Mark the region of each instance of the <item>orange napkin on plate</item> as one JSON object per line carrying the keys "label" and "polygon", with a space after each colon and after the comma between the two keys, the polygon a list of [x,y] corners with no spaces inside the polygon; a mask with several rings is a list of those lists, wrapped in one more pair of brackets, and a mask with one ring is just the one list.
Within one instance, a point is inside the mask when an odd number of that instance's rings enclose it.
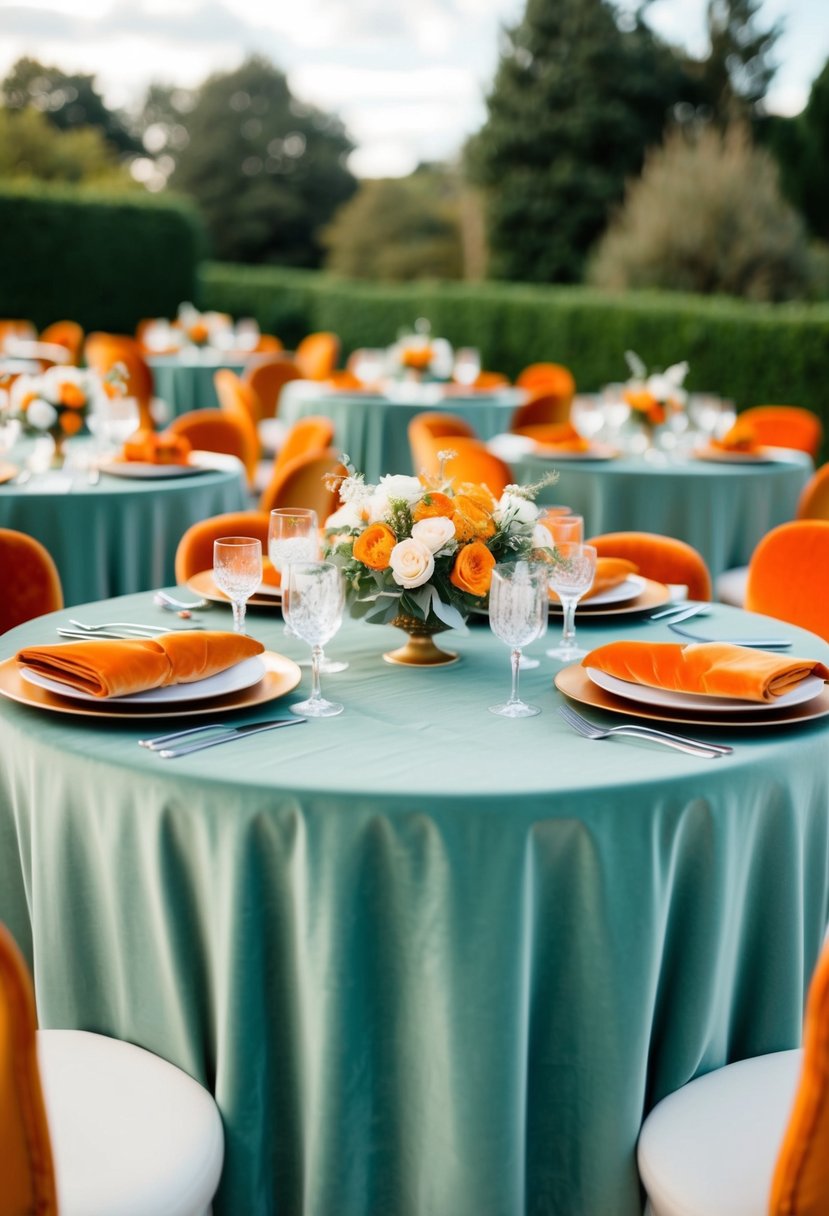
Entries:
{"label": "orange napkin on plate", "polygon": [[160,635],[152,639],[96,640],[24,648],[17,653],[15,661],[43,676],[100,698],[126,695],[174,684],[194,682],[215,674],[264,651],[264,645],[250,637],[229,632],[188,630]]}
{"label": "orange napkin on plate", "polygon": [[[580,603],[585,601],[624,582],[629,576],[638,572],[638,567],[632,562],[626,559],[607,557],[597,558],[596,569],[593,582],[590,588],[581,598]],[[556,592],[550,589],[549,595],[551,600],[558,602],[559,598]]]}
{"label": "orange napkin on plate", "polygon": [[814,660],[778,655],[725,643],[714,642],[687,644],[618,641],[598,648],[581,660],[584,667],[592,667],[620,679],[667,690],[772,703],[776,698],[793,689],[811,674],[829,681],[829,668]]}
{"label": "orange napkin on plate", "polygon": [[276,588],[281,587],[281,575],[267,556],[263,556],[262,563],[262,582],[267,585]]}
{"label": "orange napkin on plate", "polygon": [[756,432],[753,426],[749,423],[737,421],[721,439],[714,439],[710,440],[710,446],[716,450],[730,452],[741,452],[752,453],[757,451],[759,446],[757,440]]}
{"label": "orange napkin on plate", "polygon": [[187,438],[169,431],[156,433],[145,428],[137,431],[124,442],[122,453],[122,460],[158,464],[186,464],[191,450],[191,444]]}

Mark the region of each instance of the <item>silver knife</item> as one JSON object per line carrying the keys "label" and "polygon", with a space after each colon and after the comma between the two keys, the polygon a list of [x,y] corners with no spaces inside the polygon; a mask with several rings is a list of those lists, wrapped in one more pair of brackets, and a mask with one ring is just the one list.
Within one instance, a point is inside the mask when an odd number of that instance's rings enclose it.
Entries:
{"label": "silver knife", "polygon": [[693,641],[702,643],[711,642],[719,642],[747,647],[772,650],[787,649],[792,646],[792,641],[781,637],[773,638],[713,638],[699,635],[684,629],[672,622],[668,622],[668,628],[679,635]]}
{"label": "silver knife", "polygon": [[175,748],[158,750],[155,754],[165,759],[175,758],[254,734],[305,723],[308,719],[297,716],[290,719],[282,719],[265,723],[257,723],[239,727],[227,733],[202,741],[197,741]]}
{"label": "silver knife", "polygon": [[710,610],[710,605],[705,602],[691,605],[675,605],[669,608],[651,614],[649,620],[657,620],[669,617],[673,618],[671,623],[677,623],[690,618],[696,615],[707,614]]}

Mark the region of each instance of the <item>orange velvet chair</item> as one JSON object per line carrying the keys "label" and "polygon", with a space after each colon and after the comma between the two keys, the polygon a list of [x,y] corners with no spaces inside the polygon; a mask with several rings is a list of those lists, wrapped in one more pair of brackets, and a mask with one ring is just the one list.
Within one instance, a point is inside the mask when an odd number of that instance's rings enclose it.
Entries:
{"label": "orange velvet chair", "polygon": [[501,373],[487,370],[480,371],[473,384],[473,389],[488,390],[508,386],[510,383],[508,377]]}
{"label": "orange velvet chair", "polygon": [[568,368],[560,364],[548,362],[540,362],[526,366],[516,379],[516,385],[527,390],[533,395],[551,395],[567,401],[568,408],[576,391],[575,380]]}
{"label": "orange velvet chair", "polygon": [[78,365],[80,361],[84,342],[84,331],[78,323],[70,320],[62,320],[49,325],[41,332],[39,342],[63,347],[69,352],[70,362],[74,365]]}
{"label": "orange velvet chair", "polygon": [[652,533],[628,531],[603,534],[592,538],[587,543],[596,547],[598,556],[623,558],[634,562],[643,577],[667,584],[687,585],[689,600],[710,601],[712,596],[712,581],[707,565],[698,551],[684,541]]}
{"label": "orange velvet chair", "polygon": [[283,470],[286,466],[302,456],[321,453],[332,446],[334,438],[334,425],[327,417],[311,415],[296,422],[289,430],[274,460],[268,481],[262,495],[262,502],[270,501],[273,483],[280,484]]}
{"label": "orange velvet chair", "polygon": [[813,460],[817,458],[823,438],[823,428],[819,417],[811,411],[800,407],[779,405],[761,405],[741,411],[738,418],[739,422],[748,424],[752,429],[758,443],[762,445],[796,449],[809,454]]}
{"label": "orange velvet chair", "polygon": [[829,462],[818,468],[802,491],[798,503],[796,514],[797,519],[822,519],[829,520]]}
{"label": "orange velvet chair", "polygon": [[271,355],[279,353],[284,350],[283,344],[279,338],[272,334],[261,333],[254,350],[254,355]]}
{"label": "orange velvet chair", "polygon": [[0,528],[0,569],[3,573],[3,593],[0,597],[0,634],[17,625],[41,615],[61,609],[64,605],[62,588],[56,565],[45,547],[37,540],[21,532]]}
{"label": "orange velvet chair", "polygon": [[[423,470],[436,471],[434,439],[455,437],[477,440],[477,436],[472,426],[462,418],[454,414],[435,411],[424,411],[411,419],[408,426],[408,435],[413,467],[418,474]],[[437,450],[454,446],[450,444],[442,444]]]}
{"label": "orange velvet chair", "polygon": [[267,556],[269,515],[264,511],[244,511],[221,514],[200,521],[188,528],[179,541],[175,556],[175,576],[178,583],[183,585],[195,574],[213,568],[213,545],[215,540],[228,536],[247,536],[262,541],[263,554]]}
{"label": "orange velvet chair", "polygon": [[249,362],[242,376],[242,380],[255,394],[256,422],[277,415],[280,395],[285,384],[301,377],[301,373],[294,363],[284,355],[273,354],[258,356]]}
{"label": "orange velvet chair", "polygon": [[256,472],[259,445],[251,441],[249,418],[244,421],[238,416],[222,409],[203,409],[188,412],[177,417],[170,424],[167,430],[186,437],[194,449],[227,454],[237,457],[243,464],[250,485]]}
{"label": "orange velvet chair", "polygon": [[513,415],[510,426],[511,432],[531,437],[541,443],[553,443],[579,439],[579,434],[569,421],[571,399],[547,393],[536,396],[517,408]]}
{"label": "orange velvet chair", "polygon": [[221,410],[229,416],[234,418],[246,435],[246,444],[250,458],[245,462],[249,480],[253,479],[261,453],[261,446],[257,429],[258,402],[252,388],[241,380],[237,374],[228,369],[220,369],[214,375],[214,385]]}
{"label": "orange velvet chair", "polygon": [[468,482],[485,484],[496,498],[500,497],[506,485],[513,483],[515,479],[509,466],[501,458],[490,452],[480,440],[458,435],[424,437],[418,444],[418,451],[422,458],[415,467],[418,475],[437,477],[440,472],[439,452],[451,451],[456,454],[444,462],[444,475],[457,483]]}
{"label": "orange velvet chair", "polygon": [[315,510],[321,524],[340,506],[338,489],[329,489],[326,480],[329,475],[344,477],[348,474],[341,461],[339,453],[333,447],[320,452],[310,452],[289,462],[274,477],[260,500],[260,509],[265,512],[284,507],[303,507]]}
{"label": "orange velvet chair", "polygon": [[151,406],[154,390],[152,371],[144,358],[139,345],[132,337],[101,332],[93,332],[87,336],[84,346],[84,357],[88,366],[105,375],[119,362],[126,368],[126,393],[138,402],[142,429],[155,429]]}
{"label": "orange velvet chair", "polygon": [[829,520],[808,519],[789,522],[772,529],[758,544],[750,560],[746,592],[745,607],[749,610],[800,626],[829,641]]}
{"label": "orange velvet chair", "polygon": [[335,369],[340,351],[340,340],[335,333],[322,331],[307,335],[298,345],[294,353],[294,361],[303,378],[311,380],[326,380]]}

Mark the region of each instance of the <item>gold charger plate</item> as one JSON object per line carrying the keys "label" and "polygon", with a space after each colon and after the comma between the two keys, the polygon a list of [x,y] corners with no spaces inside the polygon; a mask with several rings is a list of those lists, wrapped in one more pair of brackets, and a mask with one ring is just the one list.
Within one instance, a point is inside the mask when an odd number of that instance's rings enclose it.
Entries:
{"label": "gold charger plate", "polygon": [[[577,605],[576,616],[583,620],[614,615],[636,614],[668,603],[671,599],[671,592],[667,586],[653,580],[643,579],[643,586],[640,592],[632,598],[613,604],[603,604],[592,605],[588,602]],[[562,610],[559,604],[551,602],[550,607],[551,614],[562,615]]]}
{"label": "gold charger plate", "polygon": [[[212,570],[205,570],[194,575],[186,581],[186,586],[201,597],[214,602],[230,604],[230,598],[216,586]],[[255,594],[246,601],[247,606],[281,607],[281,593],[273,595],[267,595]]]}
{"label": "gold charger plate", "polygon": [[13,479],[20,472],[17,466],[8,462],[0,462],[0,484],[3,484]]}
{"label": "gold charger plate", "polygon": [[191,717],[212,714],[223,714],[256,707],[284,696],[299,684],[302,672],[295,662],[275,652],[266,651],[259,656],[266,666],[266,673],[256,685],[235,692],[190,702],[177,702],[175,708],[140,709],[133,705],[119,707],[102,699],[100,706],[71,700],[24,681],[14,657],[0,663],[0,695],[25,705],[60,713],[97,718],[131,720]]}
{"label": "gold charger plate", "polygon": [[554,680],[556,687],[569,698],[579,703],[627,717],[679,724],[713,726],[724,728],[749,727],[753,728],[794,724],[818,719],[829,715],[829,687],[825,687],[818,697],[787,709],[771,710],[763,714],[751,713],[706,714],[702,711],[684,711],[655,706],[651,707],[619,697],[600,688],[591,681],[584,667],[578,663],[559,670]]}

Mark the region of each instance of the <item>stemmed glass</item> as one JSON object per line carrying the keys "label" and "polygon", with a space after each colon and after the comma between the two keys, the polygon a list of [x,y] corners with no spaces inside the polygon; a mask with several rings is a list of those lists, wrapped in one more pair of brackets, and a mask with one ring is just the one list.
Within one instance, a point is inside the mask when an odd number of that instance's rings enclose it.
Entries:
{"label": "stemmed glass", "polygon": [[[317,560],[320,555],[320,539],[317,513],[314,509],[295,507],[273,509],[270,513],[268,548],[268,555],[275,569],[280,573],[283,592],[287,581],[286,573],[290,564],[297,561],[308,562]],[[346,670],[349,662],[327,659],[323,654],[319,668],[323,674],[333,674]],[[290,635],[292,631],[289,621],[285,627],[286,634]]]}
{"label": "stemmed glass", "polygon": [[302,716],[317,717],[333,716],[343,712],[343,704],[328,701],[322,697],[320,689],[320,666],[324,644],[332,638],[341,626],[345,599],[343,582],[339,568],[330,562],[299,562],[290,562],[287,572],[287,585],[283,589],[283,606],[288,622],[296,636],[312,647],[312,691],[309,699],[290,707],[293,712]]}
{"label": "stemmed glass", "polygon": [[453,378],[459,385],[470,388],[474,385],[481,371],[480,353],[476,348],[462,347],[455,350],[453,369]]}
{"label": "stemmed glass", "polygon": [[526,704],[518,696],[519,673],[522,647],[540,638],[546,630],[548,614],[547,571],[541,564],[519,561],[499,564],[493,569],[489,597],[489,617],[491,629],[499,639],[511,648],[512,680],[511,694],[507,702],[489,708],[492,713],[511,718],[535,716],[541,712],[538,707]]}
{"label": "stemmed glass", "polygon": [[544,526],[549,530],[555,547],[564,542],[573,542],[582,543],[584,539],[584,521],[582,515],[572,514],[560,515],[543,519]]}
{"label": "stemmed glass", "polygon": [[557,647],[547,650],[548,656],[569,662],[584,657],[587,651],[576,647],[574,618],[577,601],[590,589],[595,576],[597,552],[595,547],[571,541],[563,541],[555,545],[551,564],[547,567],[549,587],[557,593],[563,609],[563,625],[561,641]]}
{"label": "stemmed glass", "polygon": [[232,601],[234,632],[245,634],[245,602],[256,590],[262,579],[262,548],[260,540],[247,537],[226,537],[214,541],[213,575],[217,585]]}

